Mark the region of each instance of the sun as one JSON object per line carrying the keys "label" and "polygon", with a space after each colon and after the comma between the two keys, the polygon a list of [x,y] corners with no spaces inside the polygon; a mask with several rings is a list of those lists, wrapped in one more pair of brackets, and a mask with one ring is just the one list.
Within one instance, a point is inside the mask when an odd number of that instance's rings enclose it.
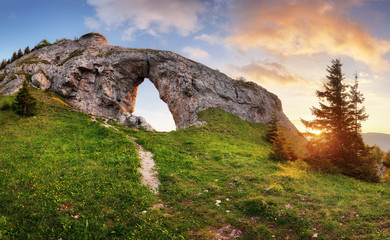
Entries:
{"label": "sun", "polygon": [[320,130],[308,130],[308,132],[313,134],[317,135],[317,136],[321,134],[323,132]]}

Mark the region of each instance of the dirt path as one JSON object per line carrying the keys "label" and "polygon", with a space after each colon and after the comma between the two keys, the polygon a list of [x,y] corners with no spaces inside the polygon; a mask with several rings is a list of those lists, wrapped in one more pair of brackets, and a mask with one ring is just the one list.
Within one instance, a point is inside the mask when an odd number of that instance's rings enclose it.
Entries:
{"label": "dirt path", "polygon": [[133,138],[131,138],[136,147],[137,147],[139,156],[141,160],[141,167],[139,170],[142,176],[141,180],[141,184],[148,185],[150,189],[154,194],[158,193],[158,188],[160,184],[160,182],[157,176],[157,172],[155,170],[155,164],[153,158],[153,154],[150,152],[145,151],[140,145],[135,142]]}
{"label": "dirt path", "polygon": [[[155,170],[155,164],[153,158],[153,154],[150,152],[145,151],[142,147],[142,146],[135,142],[136,139],[132,137],[127,135],[128,138],[134,143],[137,148],[139,157],[141,160],[141,167],[139,170],[142,176],[141,180],[141,184],[148,185],[150,190],[154,193],[157,194],[158,192],[158,188],[160,184],[160,182],[157,176],[157,172]],[[108,124],[106,119],[102,125],[107,128],[111,128],[116,131],[120,131],[114,127]],[[92,117],[91,119],[92,121],[96,121],[96,117]]]}

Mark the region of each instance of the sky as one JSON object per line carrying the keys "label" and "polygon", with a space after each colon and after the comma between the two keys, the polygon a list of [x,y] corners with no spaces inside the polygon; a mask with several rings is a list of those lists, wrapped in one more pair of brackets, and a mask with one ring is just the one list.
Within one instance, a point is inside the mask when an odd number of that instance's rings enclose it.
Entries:
{"label": "sky", "polygon": [[[368,120],[362,124],[362,132],[390,133],[390,24],[390,0],[192,0],[37,0],[32,2],[25,0],[3,0],[0,9],[0,59],[10,59],[13,52],[28,46],[33,47],[44,38],[51,42],[64,38],[73,39],[89,32],[97,32],[103,34],[111,45],[135,48],[149,48],[172,51],[223,72],[233,78],[243,77],[260,85],[279,96],[282,101],[284,111],[289,118],[301,131],[305,130],[299,119],[309,120],[313,118],[310,109],[319,105],[315,93],[317,89],[321,90],[327,74],[326,69],[333,59],[338,58],[342,61],[346,82],[351,84],[356,73],[359,80],[359,87],[365,98],[364,105],[369,116]],[[165,103],[160,100],[157,91],[147,78],[139,87],[134,114],[143,116],[156,130],[165,131],[175,129],[173,119]]]}

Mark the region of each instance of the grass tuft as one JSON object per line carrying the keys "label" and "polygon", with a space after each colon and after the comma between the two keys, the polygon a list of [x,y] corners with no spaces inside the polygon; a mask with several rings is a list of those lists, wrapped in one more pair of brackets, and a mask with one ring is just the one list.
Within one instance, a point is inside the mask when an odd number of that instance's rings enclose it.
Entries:
{"label": "grass tuft", "polygon": [[41,59],[37,56],[35,55],[33,55],[29,57],[19,61],[20,62],[16,63],[16,67],[19,67],[25,64],[36,64],[41,63],[46,64],[50,64],[50,62],[46,60],[42,59]]}
{"label": "grass tuft", "polygon": [[83,50],[82,50],[76,49],[78,50],[73,51],[69,56],[60,63],[59,62],[58,66],[61,66],[65,64],[66,62],[75,57],[80,56],[83,54]]}

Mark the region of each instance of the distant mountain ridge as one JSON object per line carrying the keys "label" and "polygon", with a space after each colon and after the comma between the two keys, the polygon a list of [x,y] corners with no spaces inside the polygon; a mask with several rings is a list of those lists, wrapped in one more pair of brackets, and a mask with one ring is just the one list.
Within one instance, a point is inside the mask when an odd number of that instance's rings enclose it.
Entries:
{"label": "distant mountain ridge", "polygon": [[384,151],[389,151],[390,149],[390,134],[378,133],[363,133],[362,135],[365,143],[371,146],[373,145],[377,145],[378,146]]}

